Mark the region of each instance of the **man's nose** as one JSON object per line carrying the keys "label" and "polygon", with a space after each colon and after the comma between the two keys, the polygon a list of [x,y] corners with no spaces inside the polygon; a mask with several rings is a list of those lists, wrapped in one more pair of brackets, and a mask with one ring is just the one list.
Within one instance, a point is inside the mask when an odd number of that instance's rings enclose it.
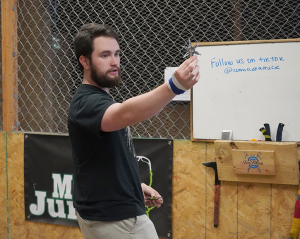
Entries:
{"label": "man's nose", "polygon": [[117,57],[113,56],[111,59],[111,65],[118,65],[119,59],[118,61]]}

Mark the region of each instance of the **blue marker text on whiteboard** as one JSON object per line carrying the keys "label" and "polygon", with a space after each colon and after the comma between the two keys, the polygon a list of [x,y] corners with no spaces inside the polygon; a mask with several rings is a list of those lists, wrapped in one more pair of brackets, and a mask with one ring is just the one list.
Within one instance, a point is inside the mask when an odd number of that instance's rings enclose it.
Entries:
{"label": "blue marker text on whiteboard", "polygon": [[[211,59],[211,68],[215,69],[221,67],[226,67],[223,73],[228,74],[232,72],[248,72],[252,71],[253,72],[257,71],[274,70],[280,70],[280,66],[276,65],[259,65],[262,63],[278,63],[284,61],[284,58],[280,56],[279,57],[273,56],[271,57],[260,57],[256,59],[254,58],[249,58],[245,59],[241,58],[239,59],[235,59],[235,61],[221,58],[217,59],[215,57]],[[232,67],[235,63],[239,65],[243,65],[244,67],[243,68],[237,67]],[[252,64],[252,66],[250,67],[246,67],[245,68],[246,64]]]}

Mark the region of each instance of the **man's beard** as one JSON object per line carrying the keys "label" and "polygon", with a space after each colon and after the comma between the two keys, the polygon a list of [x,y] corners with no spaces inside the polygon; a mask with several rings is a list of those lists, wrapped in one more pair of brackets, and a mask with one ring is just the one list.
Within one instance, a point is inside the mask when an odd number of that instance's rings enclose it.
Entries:
{"label": "man's beard", "polygon": [[[115,87],[120,85],[121,81],[121,71],[120,67],[116,67],[113,68],[109,70],[104,73],[97,72],[97,70],[93,63],[91,65],[91,71],[90,75],[91,79],[95,82],[98,87],[105,88],[110,88]],[[108,76],[109,72],[113,70],[112,69],[114,69],[117,68],[118,70],[118,75],[117,75],[114,77],[112,77]]]}

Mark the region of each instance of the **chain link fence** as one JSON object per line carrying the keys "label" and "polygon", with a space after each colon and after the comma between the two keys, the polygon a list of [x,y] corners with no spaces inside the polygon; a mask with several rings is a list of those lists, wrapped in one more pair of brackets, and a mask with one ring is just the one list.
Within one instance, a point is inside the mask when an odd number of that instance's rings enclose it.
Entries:
{"label": "chain link fence", "polygon": [[[122,51],[121,62],[123,69],[123,85],[110,91],[116,102],[121,102],[131,97],[150,91],[164,82],[164,68],[178,66],[183,62],[184,50],[182,46],[187,45],[189,38],[193,42],[212,42],[298,38],[300,33],[300,2],[296,0],[271,0],[267,1],[249,0],[205,0],[201,1],[183,0],[167,0],[161,1],[145,0],[109,0],[105,1],[91,0],[84,1],[74,0],[27,0],[18,2],[18,110],[19,130],[25,131],[67,133],[67,118],[69,103],[75,91],[81,82],[82,76],[77,64],[73,50],[73,37],[81,26],[86,23],[94,22],[107,24],[113,27],[120,35],[120,46]],[[175,101],[168,104],[162,111],[152,118],[132,127],[133,137],[190,139],[190,103],[183,101],[179,102]]]}

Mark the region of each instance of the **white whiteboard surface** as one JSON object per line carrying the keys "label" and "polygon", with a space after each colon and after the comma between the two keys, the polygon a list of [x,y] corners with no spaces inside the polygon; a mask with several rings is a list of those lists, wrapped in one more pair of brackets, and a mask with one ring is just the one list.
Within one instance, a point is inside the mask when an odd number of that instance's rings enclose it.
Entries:
{"label": "white whiteboard surface", "polygon": [[285,124],[282,135],[282,141],[300,141],[300,42],[277,42],[275,43],[244,44],[228,45],[219,45],[201,46],[196,49],[202,55],[198,56],[201,76],[199,82],[193,87],[192,102],[193,123],[192,127],[193,139],[221,139],[222,130],[233,130],[232,140],[264,140],[264,137],[259,130],[266,123],[270,123],[271,135],[272,140],[276,141],[277,128],[279,123]]}

